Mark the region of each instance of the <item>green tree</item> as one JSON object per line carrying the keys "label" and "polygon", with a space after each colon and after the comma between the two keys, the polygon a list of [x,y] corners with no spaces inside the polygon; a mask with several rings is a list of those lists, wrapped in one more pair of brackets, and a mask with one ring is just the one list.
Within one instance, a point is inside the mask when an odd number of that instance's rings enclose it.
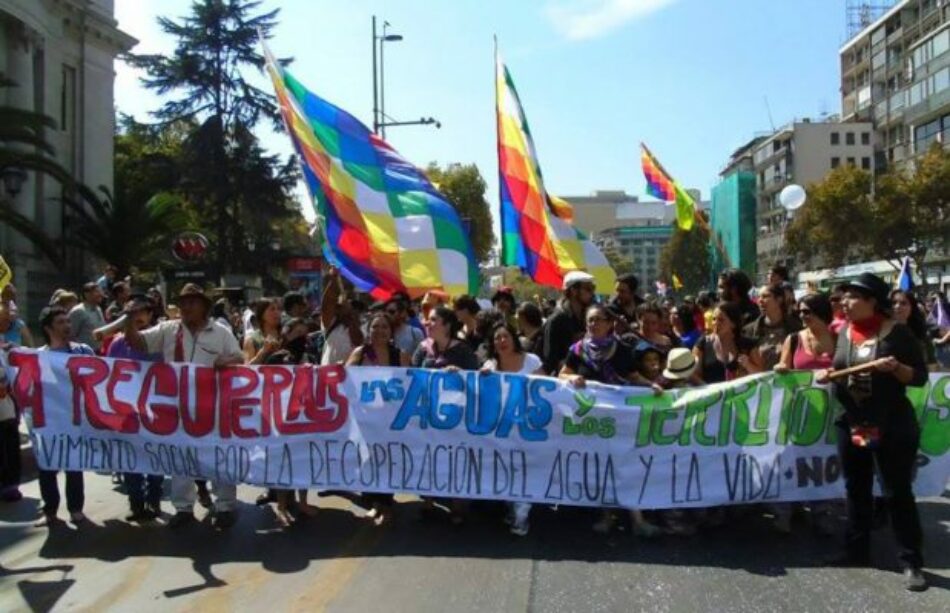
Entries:
{"label": "green tree", "polygon": [[617,276],[635,272],[636,268],[633,259],[623,256],[613,241],[608,241],[602,247],[602,253]]}
{"label": "green tree", "polygon": [[786,231],[786,241],[790,250],[796,252],[805,258],[816,257],[827,265],[835,267],[842,265],[849,255],[864,255],[867,243],[867,234],[873,230],[871,223],[870,197],[871,177],[869,173],[852,165],[844,165],[832,170],[821,182],[807,186],[808,197],[805,205],[796,212]]}
{"label": "green tree", "polygon": [[[206,220],[214,224],[218,267],[221,271],[241,264],[245,237],[245,209],[251,205],[266,214],[284,212],[286,185],[293,182],[286,164],[282,164],[274,157],[264,155],[251,131],[261,119],[269,119],[279,130],[279,114],[273,97],[254,86],[243,77],[242,69],[263,70],[264,58],[258,51],[258,31],[267,39],[276,24],[278,9],[255,15],[262,2],[255,0],[195,0],[190,15],[178,21],[163,17],[158,20],[160,28],[178,41],[172,55],[129,55],[129,64],[147,71],[143,83],[162,97],[175,95],[153,114],[163,122],[193,120],[199,125],[187,141],[191,160],[182,179],[190,200],[198,206]],[[263,193],[250,194],[242,189],[249,183],[274,192],[265,197]],[[280,202],[275,211],[263,211],[270,203]]]}
{"label": "green tree", "polygon": [[708,287],[709,283],[711,266],[710,259],[710,233],[698,224],[694,224],[691,230],[685,231],[675,228],[671,239],[664,247],[660,255],[660,267],[661,275],[668,284],[669,288],[673,289],[672,277],[674,273],[683,284],[682,291],[686,293],[696,293]]}
{"label": "green tree", "polygon": [[877,176],[873,197],[871,193],[872,178],[869,173],[849,165],[834,170],[818,183],[808,187],[808,201],[796,214],[786,233],[786,238],[791,248],[802,254],[818,255],[824,265],[834,267],[844,264],[850,255],[864,259],[881,259],[889,261],[896,269],[905,255],[910,255],[915,262],[917,270],[923,270],[925,259],[934,249],[950,249],[950,152],[935,143],[929,150],[910,164]]}
{"label": "green tree", "polygon": [[451,164],[442,169],[433,161],[426,170],[426,174],[455,208],[459,216],[468,227],[476,258],[480,264],[486,264],[490,259],[495,241],[493,225],[488,203],[485,198],[486,184],[475,165]]}

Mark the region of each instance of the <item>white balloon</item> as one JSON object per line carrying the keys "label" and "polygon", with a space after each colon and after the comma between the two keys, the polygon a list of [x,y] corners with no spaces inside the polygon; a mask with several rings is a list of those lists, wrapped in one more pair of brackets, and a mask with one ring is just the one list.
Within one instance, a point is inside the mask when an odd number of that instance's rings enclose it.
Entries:
{"label": "white balloon", "polygon": [[798,210],[806,201],[807,195],[803,187],[796,184],[791,184],[782,189],[779,195],[779,201],[783,208],[790,211]]}

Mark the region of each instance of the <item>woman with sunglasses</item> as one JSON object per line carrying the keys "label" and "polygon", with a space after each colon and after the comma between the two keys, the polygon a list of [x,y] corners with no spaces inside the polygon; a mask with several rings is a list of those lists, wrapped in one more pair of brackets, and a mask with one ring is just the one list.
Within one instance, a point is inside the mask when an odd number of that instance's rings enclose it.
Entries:
{"label": "woman with sunglasses", "polygon": [[[614,333],[615,313],[604,305],[596,304],[587,308],[586,315],[587,333],[583,339],[573,344],[569,349],[565,363],[558,375],[560,379],[568,381],[575,387],[584,388],[587,380],[612,385],[628,385],[640,379],[634,354],[630,347],[618,339]],[[645,537],[657,536],[660,532],[659,528],[647,521],[639,510],[631,510],[631,518],[635,534]],[[604,510],[600,520],[594,526],[594,530],[599,533],[608,533],[613,528],[616,518],[612,510]]]}
{"label": "woman with sunglasses", "polygon": [[[828,562],[837,566],[870,566],[870,537],[873,520],[873,488],[875,473],[879,476],[888,506],[892,526],[898,541],[899,559],[904,571],[904,588],[913,591],[924,590],[927,584],[922,572],[922,532],[912,485],[920,438],[920,428],[913,408],[907,396],[907,386],[925,386],[928,376],[920,346],[907,326],[892,321],[888,284],[872,273],[864,273],[846,285],[843,303],[848,326],[838,337],[833,366],[835,370],[867,365],[867,370],[832,380],[832,389],[844,410],[835,423],[838,446],[846,487],[848,512],[847,545],[844,554]],[[830,381],[833,371],[818,371],[816,378],[819,382]]]}

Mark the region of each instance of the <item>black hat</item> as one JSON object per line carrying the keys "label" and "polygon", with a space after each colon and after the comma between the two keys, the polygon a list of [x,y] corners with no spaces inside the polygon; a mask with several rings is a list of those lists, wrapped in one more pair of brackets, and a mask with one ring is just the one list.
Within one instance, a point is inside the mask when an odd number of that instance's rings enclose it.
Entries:
{"label": "black hat", "polygon": [[878,303],[879,307],[884,307],[889,301],[890,286],[881,278],[869,272],[865,272],[860,274],[856,279],[844,283],[840,286],[843,291],[847,291],[851,289],[855,289],[862,293],[867,294],[874,298]]}

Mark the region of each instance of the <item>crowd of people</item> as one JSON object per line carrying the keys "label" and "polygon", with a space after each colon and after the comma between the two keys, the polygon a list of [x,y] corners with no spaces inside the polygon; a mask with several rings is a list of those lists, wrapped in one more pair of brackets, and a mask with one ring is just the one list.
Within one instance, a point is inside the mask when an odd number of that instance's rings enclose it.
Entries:
{"label": "crowd of people", "polygon": [[[933,292],[924,303],[913,291],[893,290],[878,277],[866,273],[825,293],[814,290],[796,294],[785,267],[774,266],[764,287],[754,288],[747,274],[734,268],[720,273],[717,291],[679,298],[643,295],[633,274],[619,277],[609,300],[599,301],[593,277],[579,270],[565,275],[560,300],[535,298],[519,302],[511,289],[501,286],[487,299],[430,292],[417,301],[399,293],[372,305],[348,293],[337,271],[327,271],[321,304],[315,309],[297,291],[256,301],[242,310],[190,283],[184,286],[169,305],[157,287],[137,294],[130,280],[117,280],[114,268],[76,293],[57,289],[38,321],[38,334],[33,333],[18,312],[15,287],[7,285],[0,301],[0,339],[5,347],[37,347],[41,350],[223,367],[236,364],[335,364],[494,371],[557,377],[580,389],[589,382],[650,387],[655,392],[727,381],[764,371],[814,370],[819,381],[829,382],[844,411],[834,423],[846,482],[848,520],[845,552],[833,564],[868,565],[871,529],[883,514],[889,517],[898,541],[908,589],[924,588],[921,529],[911,485],[920,431],[905,388],[925,384],[928,370],[950,369],[950,329],[941,313],[950,313],[944,294]],[[731,509],[680,511],[602,510],[592,523],[595,531],[606,533],[628,520],[637,536],[686,535],[729,520]],[[213,509],[214,525],[225,529],[235,522],[236,486],[172,476],[169,496],[174,512],[166,522],[172,529],[194,521],[194,503]],[[0,379],[0,424],[3,502],[19,501],[20,464],[17,409]],[[114,474],[125,489],[130,507],[128,522],[143,522],[160,518],[164,475]],[[260,495],[258,505],[275,504],[277,519],[286,526],[316,513],[305,491],[268,490]],[[60,497],[56,471],[39,470],[43,526],[57,526]],[[386,523],[398,507],[392,495],[320,492],[347,497],[365,508],[376,523]],[[65,472],[65,498],[71,523],[85,522],[83,472]],[[469,511],[465,500],[424,500],[424,514],[442,514],[455,524],[464,524]],[[513,535],[529,533],[531,505],[508,504],[507,521]],[[791,532],[791,518],[803,505],[781,504],[765,508],[779,532]],[[807,504],[815,529],[827,532],[833,502]],[[883,485],[884,499],[871,495],[875,472]],[[864,364],[870,366],[844,378],[834,373]]]}

